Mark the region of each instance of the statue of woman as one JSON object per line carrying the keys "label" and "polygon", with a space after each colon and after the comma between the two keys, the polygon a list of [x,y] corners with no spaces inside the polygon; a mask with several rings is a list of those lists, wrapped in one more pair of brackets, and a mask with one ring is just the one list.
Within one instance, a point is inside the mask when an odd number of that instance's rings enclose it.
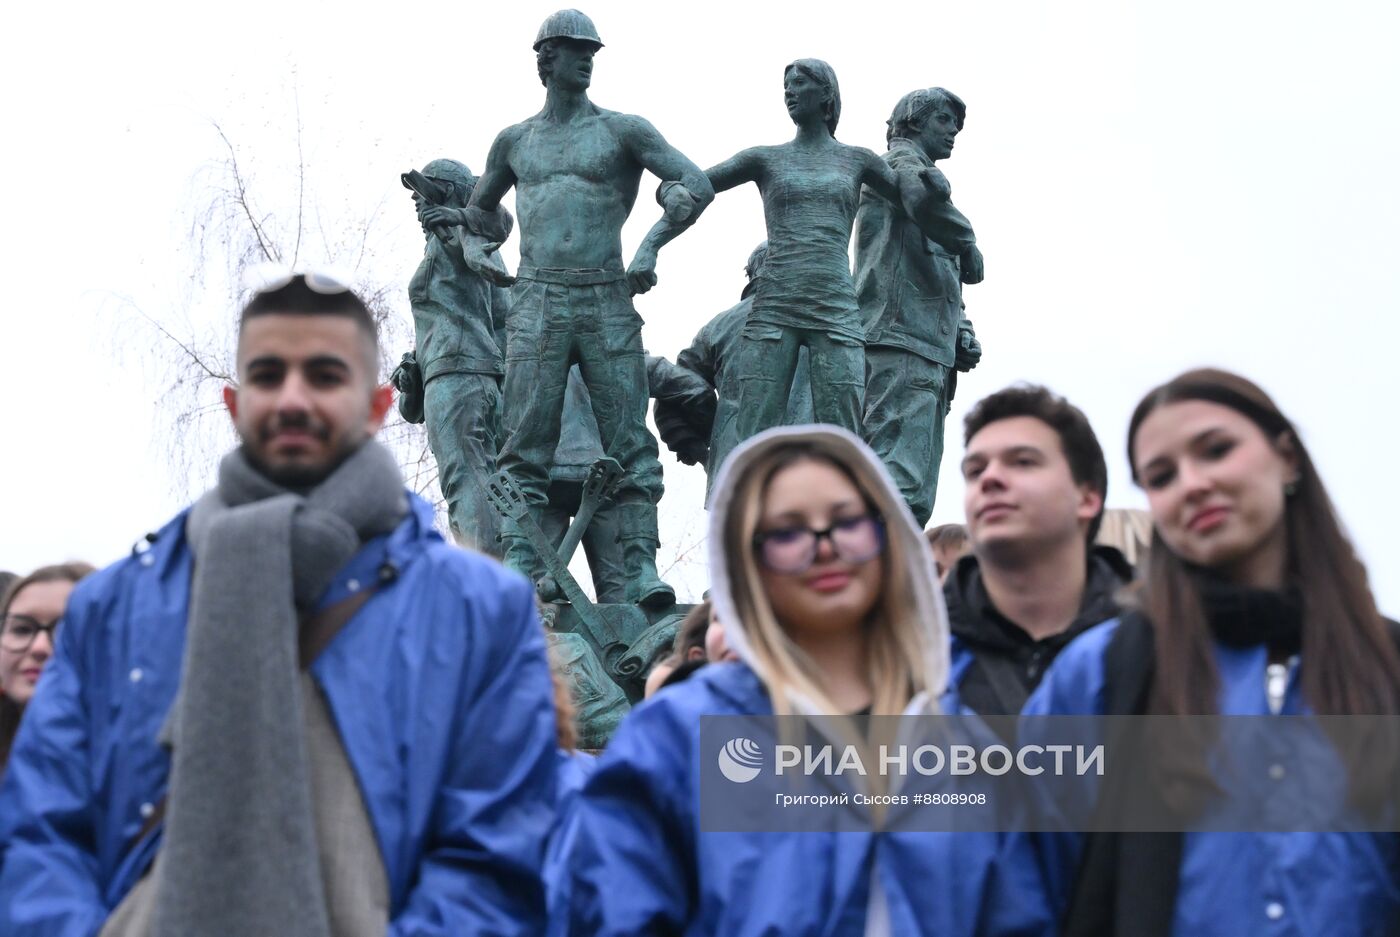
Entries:
{"label": "statue of woman", "polygon": [[[740,378],[739,439],[783,422],[801,347],[808,348],[815,419],[860,433],[865,379],[864,334],[851,274],[848,249],[862,185],[867,185],[908,212],[928,235],[940,241],[946,237],[926,206],[947,200],[951,192],[946,179],[935,167],[907,179],[898,178],[885,161],[868,149],[844,144],[834,138],[841,107],[839,87],[832,66],[817,59],[800,59],[787,66],[784,75],[785,102],[798,133],[788,144],[748,148],[706,172],[716,193],[753,181],[762,196],[770,252],[745,325],[738,362]],[[654,283],[655,252],[689,224],[662,218],[643,241],[630,272],[644,274],[643,285]],[[668,184],[657,195],[664,198]]]}

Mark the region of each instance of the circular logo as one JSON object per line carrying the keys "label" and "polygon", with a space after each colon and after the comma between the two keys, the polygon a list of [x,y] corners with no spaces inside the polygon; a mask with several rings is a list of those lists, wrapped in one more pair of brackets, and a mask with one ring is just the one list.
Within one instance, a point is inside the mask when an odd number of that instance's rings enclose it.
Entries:
{"label": "circular logo", "polygon": [[762,767],[762,752],[758,745],[748,738],[736,738],[727,743],[721,750],[718,757],[718,762],[721,773],[730,781],[738,783],[746,783],[757,777]]}

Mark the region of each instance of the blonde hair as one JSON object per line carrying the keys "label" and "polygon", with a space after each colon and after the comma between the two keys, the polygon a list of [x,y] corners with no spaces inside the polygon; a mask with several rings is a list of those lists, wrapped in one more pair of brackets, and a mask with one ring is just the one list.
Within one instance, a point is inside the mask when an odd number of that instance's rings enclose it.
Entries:
{"label": "blonde hair", "polygon": [[[852,460],[839,448],[819,438],[779,443],[753,460],[733,481],[734,491],[723,525],[723,546],[731,595],[759,675],[768,688],[775,714],[790,715],[792,696],[805,698],[822,713],[836,715],[839,711],[823,688],[823,678],[811,658],[797,645],[779,623],[763,587],[753,544],[768,484],[781,469],[806,460],[830,464],[849,478],[872,509],[877,509],[883,485],[867,465]],[[919,604],[915,597],[909,557],[904,556],[907,546],[900,537],[888,536],[880,559],[884,578],[878,602],[866,622],[868,676],[872,690],[872,715],[900,715],[915,695],[928,689],[923,663],[928,656],[923,630],[915,617]]]}
{"label": "blonde hair", "polygon": [[551,651],[549,658],[556,731],[556,746],[569,753],[577,750],[578,742],[577,714],[569,681],[562,671],[563,667],[556,654]]}

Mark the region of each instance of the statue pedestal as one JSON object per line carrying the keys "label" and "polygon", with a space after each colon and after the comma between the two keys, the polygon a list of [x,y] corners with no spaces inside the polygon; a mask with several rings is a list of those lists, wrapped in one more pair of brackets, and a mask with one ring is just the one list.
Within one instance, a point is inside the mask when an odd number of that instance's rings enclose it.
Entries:
{"label": "statue pedestal", "polygon": [[659,611],[626,604],[591,604],[586,610],[567,603],[543,604],[542,614],[555,664],[572,689],[580,748],[597,749],[603,746],[634,703],[642,699],[645,678],[654,662],[670,654],[679,624],[694,606],[677,604]]}

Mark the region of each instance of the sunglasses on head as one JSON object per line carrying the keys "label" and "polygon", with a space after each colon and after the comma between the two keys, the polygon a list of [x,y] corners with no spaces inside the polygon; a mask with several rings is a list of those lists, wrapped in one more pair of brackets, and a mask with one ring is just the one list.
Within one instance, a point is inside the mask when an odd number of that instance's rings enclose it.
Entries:
{"label": "sunglasses on head", "polygon": [[308,289],[322,295],[334,295],[351,292],[351,278],[342,271],[332,268],[310,268],[294,267],[274,262],[265,262],[247,266],[240,277],[245,292],[258,293],[274,292],[292,283],[296,278],[301,277]]}

